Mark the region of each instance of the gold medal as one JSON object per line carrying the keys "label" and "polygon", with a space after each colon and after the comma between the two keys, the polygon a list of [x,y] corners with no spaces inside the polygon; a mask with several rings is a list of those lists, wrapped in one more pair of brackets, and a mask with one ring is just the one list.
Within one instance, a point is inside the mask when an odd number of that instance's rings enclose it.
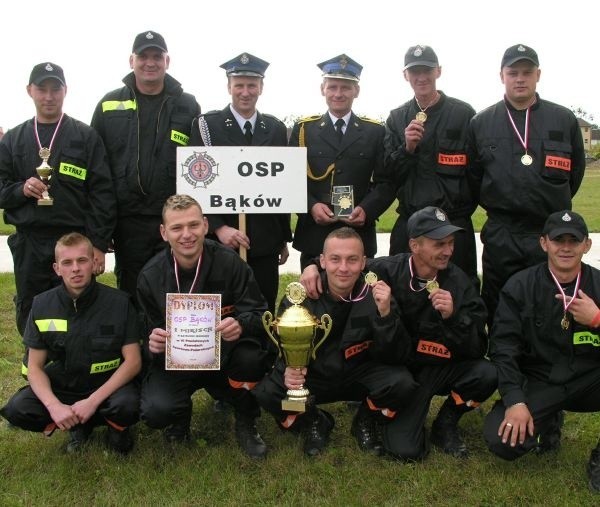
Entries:
{"label": "gold medal", "polygon": [[427,119],[427,115],[424,111],[420,111],[416,113],[415,119],[420,122],[423,123],[425,123]]}
{"label": "gold medal", "polygon": [[369,272],[365,274],[365,282],[369,285],[373,285],[378,281],[378,277],[377,276],[374,272],[370,271]]}
{"label": "gold medal", "polygon": [[565,313],[562,319],[561,320],[561,325],[562,329],[567,330],[569,327],[570,323],[566,313]]}
{"label": "gold medal", "polygon": [[435,290],[439,289],[439,282],[438,284],[437,280],[434,279],[432,280],[428,280],[425,286],[426,290],[430,293],[434,292]]}
{"label": "gold medal", "polygon": [[521,158],[521,163],[526,166],[532,165],[533,159],[529,154],[525,153]]}

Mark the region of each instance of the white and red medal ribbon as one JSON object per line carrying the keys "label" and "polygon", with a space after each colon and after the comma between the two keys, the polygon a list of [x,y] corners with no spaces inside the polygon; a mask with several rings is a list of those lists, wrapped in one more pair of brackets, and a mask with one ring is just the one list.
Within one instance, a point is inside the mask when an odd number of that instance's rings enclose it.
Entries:
{"label": "white and red medal ribbon", "polygon": [[516,135],[525,150],[525,154],[527,154],[528,145],[529,129],[529,122],[530,106],[526,108],[525,125],[524,136],[521,136],[519,131],[513,119],[507,106],[505,105],[509,120]]}
{"label": "white and red medal ribbon", "polygon": [[580,278],[581,272],[578,272],[576,280],[575,287],[571,299],[567,304],[567,296],[560,283],[556,277],[550,269],[549,270],[551,275],[555,283],[561,294],[563,302],[564,315],[566,316],[569,307],[575,298],[578,292],[580,284]]}
{"label": "white and red medal ribbon", "polygon": [[[51,152],[54,141],[58,132],[64,116],[64,111],[61,115],[53,134],[53,135],[49,144],[48,149]],[[39,137],[37,125],[37,115],[34,118],[34,130],[35,136],[38,146],[40,150],[43,148]]]}
{"label": "white and red medal ribbon", "polygon": [[[197,264],[195,275],[189,291],[188,293],[191,294],[197,281],[199,274],[202,259],[202,255],[200,255]],[[174,267],[177,289],[177,293],[181,293],[179,278],[178,273],[178,264],[174,254],[173,257]]]}

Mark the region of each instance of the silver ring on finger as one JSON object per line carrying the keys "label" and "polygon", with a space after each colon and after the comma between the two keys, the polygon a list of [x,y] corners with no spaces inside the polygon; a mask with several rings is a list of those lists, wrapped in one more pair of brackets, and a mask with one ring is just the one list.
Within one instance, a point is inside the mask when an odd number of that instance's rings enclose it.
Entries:
{"label": "silver ring on finger", "polygon": [[514,426],[510,423],[506,423],[506,427],[512,428]]}

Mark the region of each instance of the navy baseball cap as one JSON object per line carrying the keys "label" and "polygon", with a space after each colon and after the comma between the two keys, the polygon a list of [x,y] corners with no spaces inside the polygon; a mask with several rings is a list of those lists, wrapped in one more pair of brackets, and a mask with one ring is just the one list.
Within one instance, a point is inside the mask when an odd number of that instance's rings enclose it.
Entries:
{"label": "navy baseball cap", "polygon": [[66,82],[63,70],[59,65],[49,62],[44,62],[34,66],[31,72],[29,80],[29,84],[34,84],[39,86],[45,79],[54,79],[60,82],[61,86],[66,86]]}
{"label": "navy baseball cap", "polygon": [[507,66],[512,66],[517,62],[522,60],[526,60],[532,62],[535,66],[539,66],[539,61],[537,53],[531,48],[522,44],[518,44],[508,48],[505,52],[502,59],[501,65],[501,69]]}
{"label": "navy baseball cap", "polygon": [[358,82],[363,68],[360,64],[345,54],[342,54],[320,63],[316,65],[322,70],[324,78],[344,79]]}
{"label": "navy baseball cap", "polygon": [[404,70],[416,66],[425,66],[434,68],[439,66],[438,58],[434,50],[429,46],[418,45],[412,46],[406,52],[404,60]]}
{"label": "navy baseball cap", "polygon": [[550,240],[554,240],[561,235],[566,234],[571,234],[580,242],[584,240],[588,235],[588,228],[582,216],[570,210],[563,210],[551,214],[546,221],[543,230],[543,235],[547,235]]}
{"label": "navy baseball cap", "polygon": [[422,236],[435,240],[442,239],[458,231],[465,231],[460,227],[452,225],[445,212],[438,207],[428,206],[412,214],[408,220],[407,225],[407,229],[409,238],[416,238]]}
{"label": "navy baseball cap", "polygon": [[226,71],[226,76],[238,76],[263,77],[267,68],[269,63],[249,53],[243,53],[219,66]]}
{"label": "navy baseball cap", "polygon": [[147,31],[141,33],[136,36],[133,44],[132,51],[135,54],[139,54],[145,49],[153,47],[158,49],[165,53],[168,52],[166,43],[163,37],[159,33],[152,31]]}

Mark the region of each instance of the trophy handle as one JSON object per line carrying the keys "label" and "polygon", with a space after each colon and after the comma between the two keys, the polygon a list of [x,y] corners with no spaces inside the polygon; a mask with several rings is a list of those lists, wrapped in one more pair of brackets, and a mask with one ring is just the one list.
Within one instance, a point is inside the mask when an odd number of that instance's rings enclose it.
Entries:
{"label": "trophy handle", "polygon": [[262,320],[263,326],[272,342],[274,343],[277,348],[278,352],[278,357],[281,357],[282,352],[279,343],[274,336],[271,331],[271,327],[273,323],[273,316],[270,311],[266,311],[262,316]]}
{"label": "trophy handle", "polygon": [[312,358],[316,360],[316,353],[317,349],[321,346],[329,334],[332,328],[332,321],[331,317],[327,314],[323,314],[321,317],[320,322],[317,327],[324,330],[324,334],[320,341],[313,347],[312,352]]}

